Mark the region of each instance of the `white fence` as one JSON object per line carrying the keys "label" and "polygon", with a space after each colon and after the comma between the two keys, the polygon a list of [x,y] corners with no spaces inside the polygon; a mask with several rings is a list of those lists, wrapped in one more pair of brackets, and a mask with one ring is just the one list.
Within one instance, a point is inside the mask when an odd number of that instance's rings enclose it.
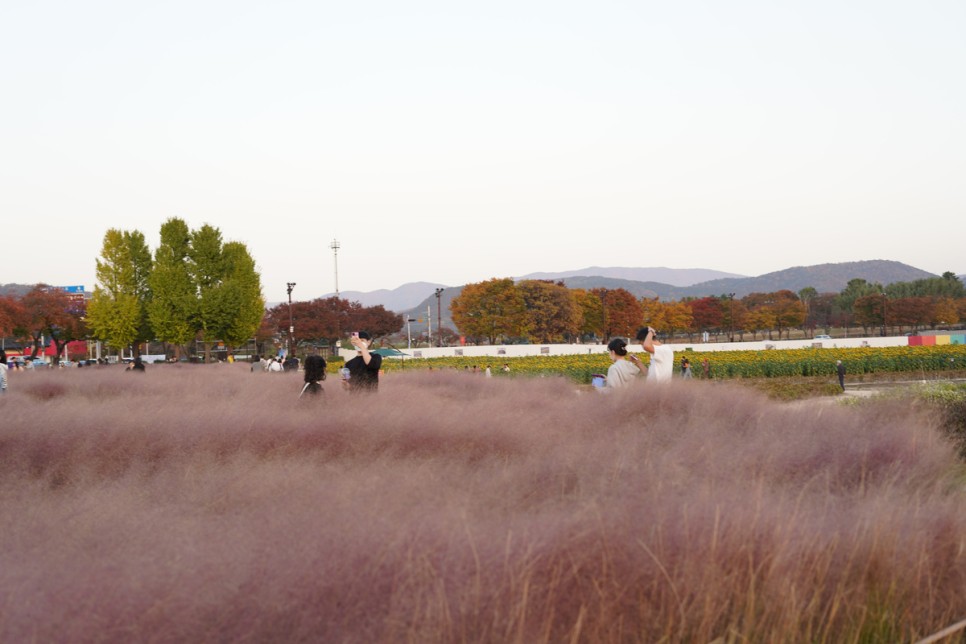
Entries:
{"label": "white fence", "polygon": [[[540,355],[566,355],[608,353],[605,344],[517,344],[513,345],[471,345],[452,347],[426,348],[412,348],[398,347],[405,355],[400,358],[428,358],[462,356],[467,357],[491,357],[496,359]],[[869,337],[792,340],[766,340],[750,342],[699,342],[691,343],[683,342],[667,343],[676,353],[684,351],[772,350],[806,348],[810,347],[819,348],[881,347],[908,346],[908,338],[904,336],[888,336],[884,337]],[[338,354],[347,360],[355,355],[354,350],[340,349]],[[629,344],[627,350],[638,353],[643,351],[641,344]]]}

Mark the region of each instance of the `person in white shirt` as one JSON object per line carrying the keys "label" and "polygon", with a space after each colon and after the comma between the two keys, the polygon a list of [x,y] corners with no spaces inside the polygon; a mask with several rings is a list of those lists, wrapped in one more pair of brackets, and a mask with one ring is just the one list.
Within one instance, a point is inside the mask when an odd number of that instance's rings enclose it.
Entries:
{"label": "person in white shirt", "polygon": [[641,372],[639,368],[634,364],[625,359],[627,352],[626,347],[628,343],[621,338],[613,338],[608,345],[608,349],[612,364],[608,370],[606,378],[606,388],[611,389],[624,387],[631,383]]}
{"label": "person in white shirt", "polygon": [[[673,351],[670,347],[655,339],[655,330],[650,327],[639,329],[636,337],[642,344],[643,349],[651,354],[650,364],[647,368],[647,382],[670,382],[672,377],[674,365],[674,356]],[[631,361],[641,369],[644,365],[637,356],[631,356]]]}
{"label": "person in white shirt", "polygon": [[0,394],[5,394],[7,389],[8,367],[5,351],[0,350]]}

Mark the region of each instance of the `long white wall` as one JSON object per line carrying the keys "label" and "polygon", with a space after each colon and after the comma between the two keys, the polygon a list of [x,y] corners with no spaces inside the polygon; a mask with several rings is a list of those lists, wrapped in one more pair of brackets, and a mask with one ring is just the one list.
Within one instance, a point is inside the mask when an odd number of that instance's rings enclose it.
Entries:
{"label": "long white wall", "polygon": [[[518,357],[538,355],[565,355],[607,353],[606,344],[518,344],[516,345],[495,345],[407,349],[399,347],[408,357],[419,358],[451,357],[455,356],[476,357],[492,357],[497,360],[501,357]],[[820,348],[879,347],[902,346],[908,345],[908,338],[904,336],[890,336],[886,337],[867,337],[808,340],[773,341],[767,340],[751,342],[668,343],[676,353],[689,349],[695,351],[717,351],[740,350],[792,349],[812,347]],[[354,350],[340,349],[340,355],[347,360],[356,354]],[[627,349],[633,352],[643,352],[641,344],[630,344]]]}

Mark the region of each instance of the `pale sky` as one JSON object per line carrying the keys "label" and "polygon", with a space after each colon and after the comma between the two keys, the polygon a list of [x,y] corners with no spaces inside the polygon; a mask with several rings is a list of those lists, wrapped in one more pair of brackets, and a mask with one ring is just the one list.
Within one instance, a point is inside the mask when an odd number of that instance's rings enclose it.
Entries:
{"label": "pale sky", "polygon": [[933,273],[966,271],[966,4],[962,0],[910,2],[879,0],[608,2],[525,1],[449,2],[44,1],[3,3],[0,16],[0,206],[5,236],[0,282],[95,286],[95,262],[107,229],[141,230],[154,250],[162,222],[176,215],[195,228],[207,223],[248,246],[259,267],[267,300],[284,300],[286,282],[297,282],[293,299],[308,299],[336,290],[331,240],[339,240],[338,289],[368,291],[420,280],[455,285],[497,277],[598,266],[707,268],[753,276],[798,265],[878,259],[898,260]]}

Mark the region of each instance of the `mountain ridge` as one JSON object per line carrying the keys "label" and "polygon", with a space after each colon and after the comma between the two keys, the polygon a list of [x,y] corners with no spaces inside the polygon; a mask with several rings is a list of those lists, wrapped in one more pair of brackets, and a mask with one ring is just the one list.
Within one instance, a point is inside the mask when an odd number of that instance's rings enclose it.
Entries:
{"label": "mountain ridge", "polygon": [[[786,289],[796,292],[807,287],[813,287],[820,293],[842,291],[851,279],[863,279],[872,283],[888,284],[930,278],[938,275],[892,260],[863,260],[857,261],[792,267],[753,277],[723,277],[683,286],[678,286],[657,280],[640,279],[636,280],[595,275],[582,275],[587,269],[569,271],[532,273],[517,279],[544,279],[562,282],[570,288],[624,288],[638,297],[660,298],[664,300],[675,300],[687,297],[703,297],[734,293],[737,298],[756,292],[769,292]],[[431,293],[415,304],[402,309],[390,309],[402,313],[411,313],[435,306],[435,285]],[[613,272],[635,270],[646,276],[643,271],[702,271],[706,274],[728,274],[710,269],[637,269],[613,268]],[[444,286],[442,299],[447,301],[458,294],[462,287]]]}
{"label": "mountain ridge", "polygon": [[[807,287],[813,287],[820,293],[842,291],[851,279],[864,279],[871,283],[880,283],[884,286],[896,282],[912,281],[939,276],[894,260],[865,260],[853,262],[831,263],[808,266],[793,267],[755,277],[733,278],[721,278],[684,287],[677,287],[664,283],[595,276],[580,276],[557,278],[570,288],[623,288],[637,297],[659,298],[663,300],[677,300],[686,297],[696,298],[734,293],[739,298],[755,292],[770,292],[787,289],[796,292]],[[411,308],[399,311],[402,315],[420,320],[419,329],[425,329],[424,313],[428,308],[438,316],[434,294]],[[441,297],[442,325],[453,328],[449,316],[449,302],[460,294],[463,287],[445,287]],[[437,319],[435,315],[432,320],[433,329],[437,327]]]}
{"label": "mountain ridge", "polygon": [[[393,289],[379,289],[375,291],[364,292],[356,291],[339,291],[339,298],[358,302],[364,306],[371,306],[382,305],[388,310],[398,312],[412,308],[414,304],[423,300],[426,293],[435,293],[436,288],[449,288],[445,285],[429,282],[410,282]],[[318,297],[324,298],[333,297],[336,293],[328,293]]]}
{"label": "mountain ridge", "polygon": [[654,282],[679,287],[685,287],[716,279],[743,278],[747,276],[710,269],[696,268],[675,269],[666,267],[606,267],[592,266],[581,269],[556,272],[540,272],[532,273],[516,278],[518,280],[530,279],[545,280],[554,280],[578,277],[601,277],[643,282]]}
{"label": "mountain ridge", "polygon": [[[840,292],[851,279],[861,279],[884,286],[894,282],[913,281],[938,275],[892,260],[863,260],[792,267],[753,277],[702,268],[675,269],[664,267],[637,268],[631,267],[591,267],[566,271],[531,273],[515,279],[538,279],[561,281],[571,288],[624,288],[636,296],[670,300],[692,297],[714,296],[732,293],[739,298],[753,292],[769,292],[785,289],[796,292],[809,286],[820,292]],[[462,291],[462,286],[450,286],[439,283],[421,281],[407,283],[395,288],[365,292],[355,291],[341,291],[338,296],[368,306],[382,305],[388,310],[417,317],[429,307],[435,309],[435,290],[442,287],[441,301],[444,311],[448,311],[448,303]],[[0,295],[20,295],[30,289],[28,285],[0,284]],[[696,282],[690,280],[709,276],[714,278]],[[317,297],[331,297],[336,293],[328,293]],[[966,281],[966,275],[957,275],[960,279]]]}

